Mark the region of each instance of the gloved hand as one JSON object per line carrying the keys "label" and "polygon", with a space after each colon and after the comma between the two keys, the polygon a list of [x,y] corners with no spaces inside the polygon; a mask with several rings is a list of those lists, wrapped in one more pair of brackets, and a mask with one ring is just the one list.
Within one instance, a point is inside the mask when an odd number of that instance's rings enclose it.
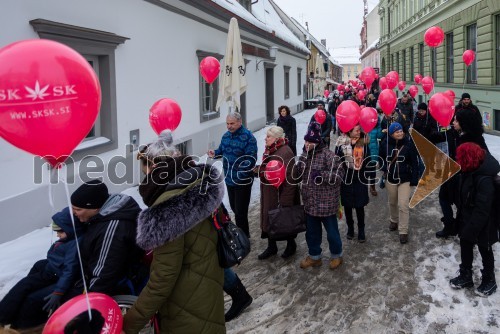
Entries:
{"label": "gloved hand", "polygon": [[44,305],[42,309],[47,312],[55,311],[61,304],[61,302],[62,294],[58,292],[52,292],[54,293],[48,295],[44,297],[44,301],[47,301],[45,305]]}

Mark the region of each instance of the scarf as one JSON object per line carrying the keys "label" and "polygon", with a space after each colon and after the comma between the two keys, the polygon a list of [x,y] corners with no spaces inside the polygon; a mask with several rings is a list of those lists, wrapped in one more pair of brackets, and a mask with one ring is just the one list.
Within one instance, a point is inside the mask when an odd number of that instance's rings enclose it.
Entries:
{"label": "scarf", "polygon": [[357,170],[361,169],[364,158],[364,152],[365,139],[363,136],[357,139],[353,145],[352,143],[352,139],[344,134],[337,139],[336,146],[340,147],[343,153],[344,159],[346,163],[346,167],[352,169]]}
{"label": "scarf", "polygon": [[266,146],[263,155],[263,159],[262,157],[263,164],[267,163],[266,159],[267,159],[280,148],[285,145],[288,145],[288,139],[286,138],[279,138],[270,146]]}
{"label": "scarf", "polygon": [[171,181],[181,172],[193,166],[194,162],[190,156],[183,155],[175,158],[167,157],[167,161],[158,163],[150,173],[146,175],[139,186],[139,192],[145,204],[149,207],[151,207],[159,196],[163,194],[170,181]]}

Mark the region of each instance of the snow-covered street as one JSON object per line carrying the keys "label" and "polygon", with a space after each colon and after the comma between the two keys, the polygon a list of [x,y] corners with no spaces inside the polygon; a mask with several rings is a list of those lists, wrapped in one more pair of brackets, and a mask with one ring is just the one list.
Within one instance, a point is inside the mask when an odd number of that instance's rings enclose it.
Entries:
{"label": "snow-covered street", "polygon": [[[227,324],[228,333],[496,333],[500,332],[499,317],[500,291],[487,298],[477,297],[472,290],[452,290],[447,281],[456,274],[460,260],[459,239],[440,240],[435,238],[434,233],[441,228],[440,213],[436,191],[410,212],[410,235],[408,244],[400,245],[397,232],[389,231],[388,210],[386,192],[379,189],[379,196],[371,197],[366,212],[367,242],[363,244],[345,238],[346,229],[345,220],[339,222],[344,250],[344,262],[338,270],[330,271],[325,253],[323,266],[307,270],[299,269],[299,262],[308,254],[304,233],[299,234],[297,254],[286,261],[279,256],[285,247],[284,242],[278,244],[279,254],[265,261],[257,261],[257,255],[265,249],[267,242],[260,238],[259,219],[259,184],[255,181],[252,196],[250,214],[252,250],[241,266],[234,269],[254,299],[253,304],[238,318]],[[33,263],[44,256],[54,238],[49,227],[34,231],[18,239],[0,245],[0,299],[22,277],[27,273]],[[297,148],[302,147],[304,134],[311,116],[315,110],[311,109],[296,115],[298,139]],[[490,150],[499,160],[500,156],[500,137],[485,135]],[[480,281],[480,261],[477,253],[474,264],[474,279],[477,287]],[[259,155],[263,153],[265,133],[264,129],[255,133],[259,146]],[[500,279],[498,260],[500,256],[500,245],[494,244],[494,252],[497,259],[496,278]],[[226,309],[230,303],[230,298],[226,295]],[[137,195],[136,189],[131,189],[128,193]],[[324,235],[323,248],[327,245]]]}

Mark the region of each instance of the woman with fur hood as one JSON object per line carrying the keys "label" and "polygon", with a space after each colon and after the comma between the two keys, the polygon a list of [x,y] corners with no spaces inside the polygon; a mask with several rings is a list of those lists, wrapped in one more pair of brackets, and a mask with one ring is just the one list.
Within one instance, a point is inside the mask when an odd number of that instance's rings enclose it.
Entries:
{"label": "woman with fur hood", "polygon": [[126,334],[138,333],[155,313],[159,311],[161,333],[225,333],[223,288],[224,272],[218,263],[217,246],[217,233],[211,220],[212,213],[220,206],[224,193],[224,185],[223,178],[217,169],[204,165],[197,165],[190,156],[182,155],[172,145],[171,133],[161,133],[158,141],[150,145],[139,154],[142,170],[147,174],[139,186],[139,192],[148,208],[142,211],[138,217],[137,244],[144,250],[153,250],[153,259],[151,265],[149,280],[133,306],[124,317],[123,330]]}
{"label": "woman with fur hood", "polygon": [[353,129],[346,133],[341,135],[337,140],[335,152],[341,159],[346,168],[345,178],[341,186],[341,202],[344,207],[347,226],[348,226],[347,237],[350,240],[354,238],[354,223],[352,210],[355,209],[358,223],[358,241],[363,244],[366,240],[365,235],[365,216],[364,207],[369,203],[368,186],[374,187],[375,181],[375,169],[376,161],[372,162],[369,145],[370,141],[369,137],[362,131],[360,125],[356,125]]}

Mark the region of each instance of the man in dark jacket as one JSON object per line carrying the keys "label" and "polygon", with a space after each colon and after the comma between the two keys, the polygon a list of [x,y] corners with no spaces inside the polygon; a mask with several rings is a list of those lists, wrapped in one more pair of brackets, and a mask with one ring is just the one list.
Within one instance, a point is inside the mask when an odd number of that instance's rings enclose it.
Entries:
{"label": "man in dark jacket", "polygon": [[[414,119],[413,124],[413,129],[417,131],[422,135],[428,140],[434,144],[434,134],[437,132],[438,126],[436,121],[430,114],[427,110],[427,103],[420,103],[418,106],[418,111]],[[434,159],[432,159],[431,165],[426,167],[425,171],[426,173],[422,179],[421,178],[420,184],[424,184],[426,182],[425,179],[428,175],[430,171],[434,171]],[[422,159],[419,154],[419,177],[423,174],[425,166]]]}
{"label": "man in dark jacket", "polygon": [[[86,277],[86,287],[88,292],[99,292],[111,295],[120,293],[118,283],[125,277],[130,266],[138,259],[140,252],[135,242],[136,234],[136,219],[141,209],[132,197],[122,194],[109,195],[107,186],[99,180],[92,180],[80,186],[71,196],[71,201],[73,213],[83,223],[87,224],[87,231],[81,247],[81,251],[84,273]],[[79,280],[73,289],[71,297],[83,293],[84,286],[82,280]]]}
{"label": "man in dark jacket", "polygon": [[403,128],[409,129],[411,125],[413,122],[414,114],[412,102],[407,93],[403,93],[402,97],[399,100],[397,104],[397,108],[400,112],[404,120]]}
{"label": "man in dark jacket", "polygon": [[235,215],[236,224],[250,237],[248,218],[248,212],[251,196],[251,192],[253,181],[253,172],[257,159],[257,142],[251,131],[245,128],[242,124],[242,119],[241,114],[237,112],[233,112],[226,117],[226,123],[228,131],[224,134],[218,149],[214,150],[208,150],[207,155],[211,158],[223,158],[223,167],[230,206]]}
{"label": "man in dark jacket", "polygon": [[456,113],[462,110],[471,110],[475,112],[474,114],[480,121],[482,125],[482,116],[477,106],[476,106],[472,103],[470,94],[468,93],[463,93],[461,99],[457,105],[455,107],[455,113]]}

